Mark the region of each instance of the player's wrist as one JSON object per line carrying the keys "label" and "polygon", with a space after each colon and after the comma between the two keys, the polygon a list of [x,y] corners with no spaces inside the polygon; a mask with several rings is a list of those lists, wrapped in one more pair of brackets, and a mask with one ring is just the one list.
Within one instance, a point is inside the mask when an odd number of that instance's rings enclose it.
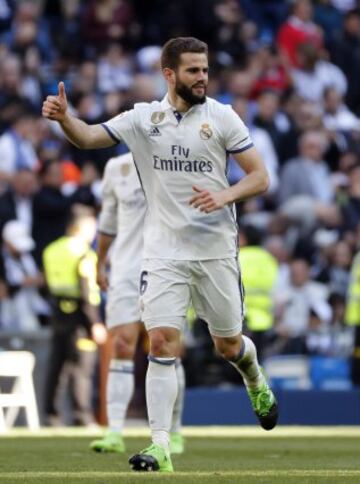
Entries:
{"label": "player's wrist", "polygon": [[223,190],[223,194],[224,206],[233,203],[235,200],[234,196],[232,192],[231,188],[230,188]]}

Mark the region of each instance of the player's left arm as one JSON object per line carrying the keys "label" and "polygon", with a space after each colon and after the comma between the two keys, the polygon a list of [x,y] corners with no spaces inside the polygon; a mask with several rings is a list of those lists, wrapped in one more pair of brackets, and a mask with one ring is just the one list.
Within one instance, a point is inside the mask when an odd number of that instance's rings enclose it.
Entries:
{"label": "player's left arm", "polygon": [[238,183],[221,191],[215,192],[194,185],[193,189],[196,193],[190,200],[189,204],[203,212],[208,213],[221,209],[226,205],[258,195],[266,192],[269,186],[269,176],[259,154],[253,146],[244,151],[232,154],[233,157],[237,162],[246,174]]}

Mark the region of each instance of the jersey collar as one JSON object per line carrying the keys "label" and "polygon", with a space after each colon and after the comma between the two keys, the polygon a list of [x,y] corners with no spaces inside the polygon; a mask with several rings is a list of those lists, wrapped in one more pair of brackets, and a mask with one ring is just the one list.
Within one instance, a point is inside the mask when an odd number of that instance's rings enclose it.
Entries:
{"label": "jersey collar", "polygon": [[[161,107],[163,111],[169,110],[176,111],[174,107],[170,104],[168,97],[168,94],[166,94],[164,98],[160,101]],[[189,113],[190,112],[199,107],[203,106],[206,102],[203,104],[198,104],[191,107],[185,114]]]}

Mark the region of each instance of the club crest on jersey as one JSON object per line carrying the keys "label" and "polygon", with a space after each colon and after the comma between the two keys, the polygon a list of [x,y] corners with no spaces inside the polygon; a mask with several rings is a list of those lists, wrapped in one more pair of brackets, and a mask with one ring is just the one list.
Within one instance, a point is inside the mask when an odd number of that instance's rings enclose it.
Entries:
{"label": "club crest on jersey", "polygon": [[164,120],[165,116],[165,112],[153,112],[151,116],[151,122],[154,124],[158,124],[162,122]]}
{"label": "club crest on jersey", "polygon": [[131,165],[128,163],[121,165],[120,169],[121,173],[122,176],[125,177],[129,175],[131,169]]}
{"label": "club crest on jersey", "polygon": [[210,124],[205,123],[201,125],[201,128],[199,132],[200,133],[200,137],[204,140],[206,140],[210,139],[213,134],[213,133],[209,125]]}

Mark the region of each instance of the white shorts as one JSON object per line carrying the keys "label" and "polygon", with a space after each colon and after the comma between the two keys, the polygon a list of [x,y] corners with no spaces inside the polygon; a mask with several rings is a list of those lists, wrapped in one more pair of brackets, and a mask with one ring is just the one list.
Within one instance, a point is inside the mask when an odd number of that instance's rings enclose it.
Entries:
{"label": "white shorts", "polygon": [[185,327],[187,309],[192,301],[197,316],[207,322],[211,334],[220,337],[231,337],[240,333],[242,329],[243,311],[243,294],[237,260],[233,259],[223,259],[199,261],[189,261],[154,259],[148,259],[143,261],[140,283],[140,306],[144,323],[147,330],[157,327],[172,327],[181,330]]}
{"label": "white shorts", "polygon": [[106,312],[106,325],[109,329],[117,326],[140,321],[139,289],[139,280],[140,276],[111,282],[107,295]]}

